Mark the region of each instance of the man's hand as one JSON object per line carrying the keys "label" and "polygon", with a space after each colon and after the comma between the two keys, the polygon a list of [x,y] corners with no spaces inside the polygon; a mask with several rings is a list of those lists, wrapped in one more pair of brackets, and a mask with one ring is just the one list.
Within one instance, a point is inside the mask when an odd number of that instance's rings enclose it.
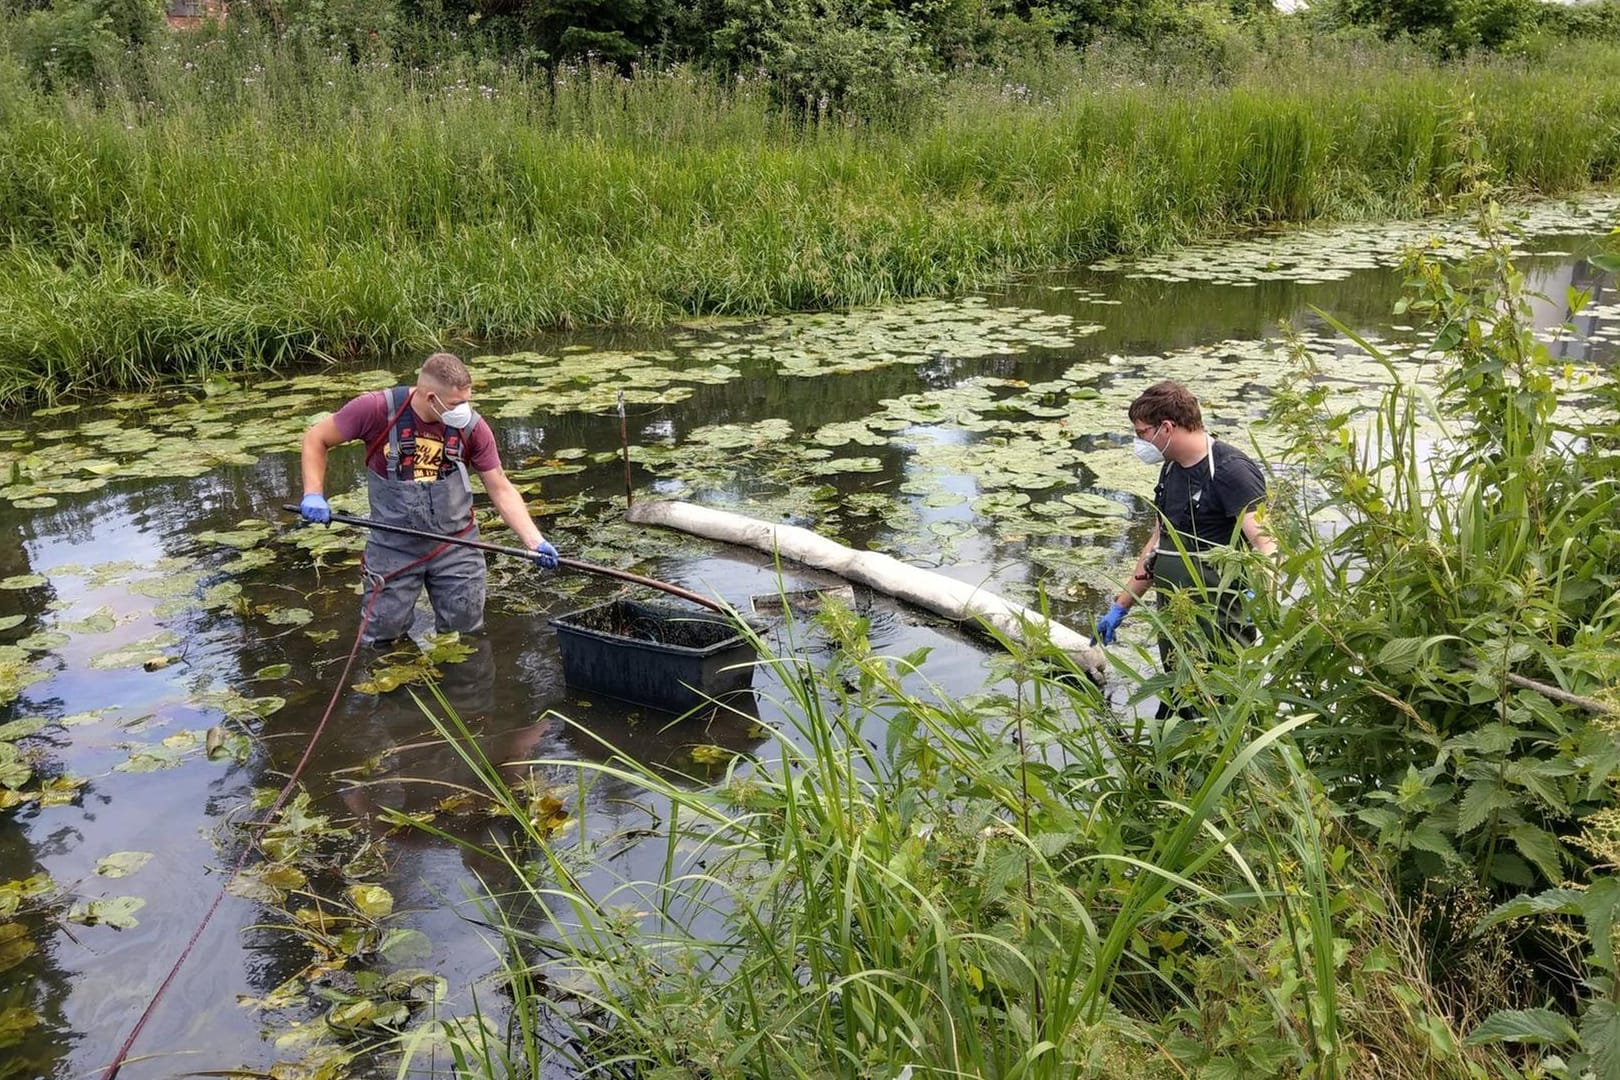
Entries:
{"label": "man's hand", "polygon": [[542,539],[535,548],[535,560],[542,569],[551,570],[558,568],[560,561],[560,557],[556,548],[548,541]]}
{"label": "man's hand", "polygon": [[309,493],[304,495],[300,504],[300,512],[303,519],[308,522],[319,524],[329,524],[331,520],[331,512],[328,502],[321,493]]}
{"label": "man's hand", "polygon": [[1096,625],[1098,640],[1105,645],[1109,645],[1114,642],[1117,630],[1128,612],[1127,608],[1118,603],[1114,603],[1107,612],[1098,621]]}

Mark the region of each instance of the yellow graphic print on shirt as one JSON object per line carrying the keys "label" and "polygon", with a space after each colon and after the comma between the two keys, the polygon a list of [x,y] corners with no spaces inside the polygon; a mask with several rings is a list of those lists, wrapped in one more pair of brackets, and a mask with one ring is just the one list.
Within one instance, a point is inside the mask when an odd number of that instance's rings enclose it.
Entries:
{"label": "yellow graphic print on shirt", "polygon": [[415,443],[413,477],[417,482],[433,482],[439,480],[441,467],[445,459],[443,442],[436,439],[426,438],[419,435]]}

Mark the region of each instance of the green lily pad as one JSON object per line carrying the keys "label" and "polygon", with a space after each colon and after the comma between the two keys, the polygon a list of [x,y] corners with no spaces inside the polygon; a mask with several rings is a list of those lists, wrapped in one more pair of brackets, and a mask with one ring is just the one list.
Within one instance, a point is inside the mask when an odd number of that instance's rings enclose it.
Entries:
{"label": "green lily pad", "polygon": [[39,574],[23,574],[0,579],[0,589],[9,590],[19,590],[39,587],[48,584],[48,578]]}
{"label": "green lily pad", "polygon": [[48,722],[46,718],[41,716],[31,716],[22,718],[0,725],[0,742],[9,742],[13,743],[37,733],[45,728]]}
{"label": "green lily pad", "polygon": [[348,893],[350,900],[358,911],[370,918],[377,919],[388,915],[393,911],[394,901],[392,896],[385,888],[376,885],[356,884],[349,888]]}
{"label": "green lily pad", "polygon": [[138,871],[152,858],[152,853],[140,851],[122,851],[109,854],[98,861],[95,871],[100,876],[111,878],[121,878]]}
{"label": "green lily pad", "polygon": [[[27,935],[26,927],[14,922],[2,922],[0,926],[0,973],[19,965],[36,951],[36,945]],[[7,1040],[5,1021],[7,1015],[11,1010],[0,1012],[0,1047],[11,1045]]]}
{"label": "green lily pad", "polygon": [[41,807],[50,807],[70,805],[78,799],[80,790],[89,782],[85,778],[62,775],[47,779],[40,783],[36,795]]}
{"label": "green lily pad", "polygon": [[133,914],[145,906],[147,900],[129,895],[76,901],[67,915],[68,920],[89,926],[103,925],[122,930],[139,925]]}
{"label": "green lily pad", "polygon": [[313,612],[304,608],[280,608],[271,610],[267,616],[267,621],[273,625],[284,626],[302,626],[313,620]]}
{"label": "green lily pad", "polygon": [[42,631],[18,640],[16,644],[20,647],[34,651],[49,651],[68,643],[71,639],[70,635],[56,631]]}
{"label": "green lily pad", "polygon": [[28,616],[24,615],[12,615],[0,617],[0,632],[12,629],[22,624],[27,621]]}

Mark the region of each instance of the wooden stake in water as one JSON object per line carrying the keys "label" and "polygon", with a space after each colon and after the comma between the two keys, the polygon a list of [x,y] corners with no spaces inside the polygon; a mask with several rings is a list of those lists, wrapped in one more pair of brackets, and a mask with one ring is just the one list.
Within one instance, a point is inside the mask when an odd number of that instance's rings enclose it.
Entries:
{"label": "wooden stake in water", "polygon": [[624,467],[624,482],[627,512],[632,504],[632,491],[631,468],[628,452],[627,424],[624,394],[621,389],[617,395],[617,407],[619,419],[621,442],[621,451]]}

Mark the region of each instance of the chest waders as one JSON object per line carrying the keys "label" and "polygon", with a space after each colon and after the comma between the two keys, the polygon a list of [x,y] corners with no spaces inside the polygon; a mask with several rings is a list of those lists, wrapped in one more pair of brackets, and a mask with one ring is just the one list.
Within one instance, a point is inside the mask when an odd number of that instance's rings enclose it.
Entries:
{"label": "chest waders", "polygon": [[[486,557],[478,550],[378,530],[369,535],[363,557],[363,576],[368,594],[378,592],[364,636],[368,644],[391,640],[409,632],[419,596],[425,586],[435,617],[435,630],[469,633],[482,629],[486,592]],[[478,421],[476,415],[464,429],[446,429],[444,457],[435,479],[414,479],[417,418],[409,411],[411,387],[396,387],[385,392],[389,416],[382,476],[368,467],[384,443],[381,437],[367,449],[367,479],[371,513],[379,522],[475,540],[479,534],[472,510],[472,489],[464,460],[465,438]]]}
{"label": "chest waders", "polygon": [[[1243,609],[1241,584],[1230,580],[1223,582],[1220,568],[1205,556],[1206,552],[1196,534],[1196,510],[1190,509],[1194,529],[1182,538],[1186,551],[1179,550],[1164,533],[1171,527],[1167,520],[1161,520],[1160,543],[1152,558],[1152,573],[1157,605],[1163,612],[1177,591],[1192,590],[1200,612],[1199,623],[1207,639],[1214,641],[1221,637],[1245,644],[1255,641],[1255,630]],[[1175,666],[1174,645],[1162,635],[1158,642],[1163,668],[1168,672]],[[1206,457],[1212,487],[1215,477],[1214,445],[1211,437]]]}

